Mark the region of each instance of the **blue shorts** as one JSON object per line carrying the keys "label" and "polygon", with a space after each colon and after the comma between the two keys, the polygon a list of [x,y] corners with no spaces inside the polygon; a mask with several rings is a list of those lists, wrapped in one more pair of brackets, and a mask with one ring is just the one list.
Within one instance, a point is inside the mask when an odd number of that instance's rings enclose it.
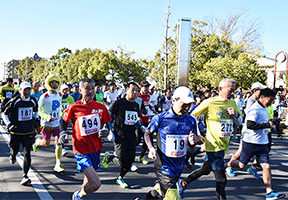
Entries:
{"label": "blue shorts", "polygon": [[99,169],[101,165],[100,164],[100,149],[99,151],[87,154],[74,154],[75,159],[77,164],[77,168],[78,172],[81,172],[88,167],[92,166],[95,170],[95,171]]}
{"label": "blue shorts", "polygon": [[266,144],[257,144],[247,143],[243,141],[242,142],[242,149],[241,154],[239,160],[242,164],[247,165],[250,160],[253,156],[256,156],[258,159],[260,163],[270,163],[269,160],[269,156],[268,145]]}
{"label": "blue shorts", "polygon": [[225,169],[224,162],[225,151],[223,150],[224,151],[212,152],[206,152],[208,160],[210,163],[213,171],[216,170],[223,170]]}

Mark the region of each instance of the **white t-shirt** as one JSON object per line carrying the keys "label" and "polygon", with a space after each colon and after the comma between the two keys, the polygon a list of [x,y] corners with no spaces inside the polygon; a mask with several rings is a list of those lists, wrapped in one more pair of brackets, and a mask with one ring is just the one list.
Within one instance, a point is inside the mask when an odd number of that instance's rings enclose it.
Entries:
{"label": "white t-shirt", "polygon": [[268,132],[268,128],[263,129],[253,130],[247,128],[247,120],[253,121],[259,124],[267,123],[269,119],[268,113],[266,107],[262,107],[257,101],[252,105],[248,111],[243,129],[242,128],[242,133],[244,133],[243,141],[248,143],[259,144],[268,144],[268,135],[267,137]]}
{"label": "white t-shirt", "polygon": [[118,95],[118,93],[116,90],[112,93],[109,91],[107,91],[104,95],[104,97],[109,104],[110,105],[106,104],[106,106],[108,110],[109,110],[114,103],[117,99]]}
{"label": "white t-shirt", "polygon": [[[154,109],[157,104],[157,99],[158,95],[156,94],[151,94],[150,97],[149,105],[150,104]],[[149,116],[154,116],[155,114],[149,107],[148,112]]]}

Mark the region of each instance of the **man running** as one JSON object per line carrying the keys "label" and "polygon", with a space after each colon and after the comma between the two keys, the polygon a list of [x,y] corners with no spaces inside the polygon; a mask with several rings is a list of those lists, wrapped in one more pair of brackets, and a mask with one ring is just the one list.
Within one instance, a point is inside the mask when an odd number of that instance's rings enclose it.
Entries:
{"label": "man running", "polygon": [[82,96],[81,100],[74,103],[70,105],[63,116],[63,120],[68,123],[72,120],[72,143],[74,156],[77,163],[77,168],[78,172],[83,172],[84,176],[83,183],[80,190],[73,193],[72,198],[74,200],[82,200],[83,197],[92,193],[98,190],[101,186],[101,182],[96,170],[100,168],[100,152],[103,148],[102,141],[98,134],[103,124],[110,122],[111,120],[110,114],[104,105],[93,100],[95,93],[95,81],[89,78],[85,78],[80,81],[79,88],[80,92]]}
{"label": "man running", "polygon": [[266,89],[261,90],[260,97],[258,101],[254,103],[248,111],[244,126],[242,131],[244,135],[242,143],[242,149],[241,154],[239,160],[233,160],[227,163],[227,167],[235,167],[244,168],[253,156],[256,156],[261,165],[263,172],[263,178],[262,178],[266,188],[266,200],[275,199],[281,199],[285,197],[285,194],[281,194],[277,193],[272,190],[272,182],[271,167],[269,162],[268,139],[268,129],[273,127],[275,125],[273,121],[269,121],[267,107],[271,105],[275,98],[275,92],[270,89],[266,88]]}
{"label": "man running", "polygon": [[179,180],[178,185],[180,197],[184,197],[184,192],[188,184],[203,175],[208,175],[212,170],[215,176],[216,184],[216,193],[217,199],[225,200],[226,198],[225,188],[227,180],[225,173],[224,158],[225,152],[228,151],[228,146],[230,137],[233,132],[234,123],[238,125],[242,124],[242,118],[240,110],[233,99],[232,99],[236,81],[235,80],[226,78],[220,81],[219,86],[219,96],[207,99],[202,102],[192,113],[194,116],[198,117],[204,114],[206,122],[207,127],[205,139],[205,148],[207,155],[207,159],[201,168],[192,172],[187,178],[183,180]]}
{"label": "man running", "polygon": [[[38,116],[38,106],[37,101],[34,97],[30,97],[31,89],[31,84],[28,82],[21,82],[19,89],[20,95],[10,100],[7,104],[3,113],[2,112],[2,117],[7,127],[8,133],[9,131],[11,135],[10,144],[10,163],[13,164],[16,162],[16,156],[19,151],[20,144],[22,145],[23,149],[24,160],[23,165],[23,177],[20,183],[22,185],[26,185],[32,182],[28,177],[28,172],[31,165],[31,148],[33,141],[33,133],[34,135],[33,126],[33,122]],[[34,112],[34,118],[32,117]]]}
{"label": "man running", "polygon": [[[193,100],[193,96],[188,87],[180,86],[175,91],[173,96],[172,107],[171,109],[153,117],[145,133],[145,139],[149,149],[149,157],[152,159],[156,158],[154,166],[157,179],[155,189],[148,192],[145,199],[160,199],[162,198],[167,200],[174,199],[179,199],[179,196],[176,185],[181,174],[185,163],[185,156],[188,146],[196,143],[201,140],[197,133],[197,124],[195,118],[187,114],[191,103]],[[150,135],[156,132],[157,134],[157,150],[153,147]]]}

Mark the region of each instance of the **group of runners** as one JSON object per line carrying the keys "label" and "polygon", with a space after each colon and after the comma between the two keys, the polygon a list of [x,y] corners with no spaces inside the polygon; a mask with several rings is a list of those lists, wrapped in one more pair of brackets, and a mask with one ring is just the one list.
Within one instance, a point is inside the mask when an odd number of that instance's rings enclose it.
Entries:
{"label": "group of runners", "polygon": [[[266,190],[266,199],[279,199],[284,198],[285,194],[276,193],[272,188],[271,177],[271,168],[269,162],[269,130],[277,124],[277,120],[273,117],[269,120],[267,107],[271,106],[275,98],[276,93],[260,83],[254,83],[260,87],[252,87],[254,94],[259,91],[258,97],[250,96],[250,108],[243,112],[234,101],[235,80],[226,78],[219,83],[218,92],[213,97],[197,92],[192,93],[188,87],[182,86],[159,93],[145,80],[140,83],[130,82],[124,85],[124,89],[118,91],[115,82],[101,88],[99,82],[89,78],[84,78],[78,83],[72,85],[73,91],[69,93],[70,89],[68,84],[61,84],[61,80],[53,71],[45,80],[46,91],[41,92],[38,83],[21,82],[18,95],[8,79],[7,87],[1,86],[0,95],[3,103],[1,109],[3,119],[11,136],[10,145],[11,149],[9,157],[11,164],[15,163],[20,144],[23,146],[24,161],[23,172],[23,177],[20,184],[25,185],[32,183],[27,174],[31,164],[31,147],[36,153],[40,146],[49,146],[52,134],[55,139],[55,154],[56,160],[54,171],[62,173],[64,169],[61,162],[64,146],[68,141],[67,127],[70,122],[72,123],[72,146],[78,172],[84,173],[83,184],[72,194],[72,199],[78,200],[98,190],[101,185],[100,176],[96,173],[102,164],[107,169],[112,162],[120,166],[119,175],[115,181],[123,188],[127,188],[129,184],[124,181],[124,176],[131,170],[137,170],[135,163],[136,147],[142,142],[141,153],[138,160],[144,164],[148,164],[144,154],[149,150],[148,158],[154,159],[155,173],[157,180],[153,190],[147,192],[145,199],[177,199],[184,198],[184,193],[188,184],[203,175],[207,175],[212,171],[215,177],[217,199],[226,199],[225,187],[227,182],[226,173],[233,173],[232,168],[244,168],[251,158],[255,156],[256,164],[259,163],[263,170],[263,180]],[[232,157],[230,161],[225,163],[224,158],[231,136],[243,124],[241,144],[237,156]],[[195,163],[195,155],[206,150],[206,156],[202,167],[194,171],[185,179],[180,179],[184,167]],[[107,129],[109,133],[107,139],[114,143],[114,153],[106,152],[104,158],[100,161],[100,153],[103,148],[102,140],[99,136],[102,129]],[[43,138],[37,137],[34,143],[34,136],[37,131],[41,132]],[[157,143],[153,144],[154,133]],[[201,148],[195,147],[202,144]],[[245,116],[245,124],[243,120]]]}

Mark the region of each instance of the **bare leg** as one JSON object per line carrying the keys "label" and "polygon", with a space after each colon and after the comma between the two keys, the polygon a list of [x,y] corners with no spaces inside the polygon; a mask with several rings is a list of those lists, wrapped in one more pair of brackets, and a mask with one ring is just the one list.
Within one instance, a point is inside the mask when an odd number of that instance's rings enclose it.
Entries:
{"label": "bare leg", "polygon": [[101,184],[100,178],[99,177],[97,173],[92,166],[90,166],[83,171],[84,175],[83,183],[80,190],[79,195],[81,197],[88,195],[96,191],[100,188]]}
{"label": "bare leg", "polygon": [[271,171],[270,164],[268,163],[261,163],[261,166],[263,170],[263,176],[262,178],[266,188],[266,193],[270,193],[272,190],[272,180]]}

